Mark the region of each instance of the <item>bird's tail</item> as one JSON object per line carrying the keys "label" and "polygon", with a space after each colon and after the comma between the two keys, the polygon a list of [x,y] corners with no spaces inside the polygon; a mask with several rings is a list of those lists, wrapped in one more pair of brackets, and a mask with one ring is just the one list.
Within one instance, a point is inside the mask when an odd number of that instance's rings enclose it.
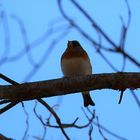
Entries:
{"label": "bird's tail", "polygon": [[84,102],[84,106],[87,107],[89,105],[90,105],[94,106],[95,104],[91,97],[89,93],[89,91],[85,91],[83,92],[82,93],[82,94]]}

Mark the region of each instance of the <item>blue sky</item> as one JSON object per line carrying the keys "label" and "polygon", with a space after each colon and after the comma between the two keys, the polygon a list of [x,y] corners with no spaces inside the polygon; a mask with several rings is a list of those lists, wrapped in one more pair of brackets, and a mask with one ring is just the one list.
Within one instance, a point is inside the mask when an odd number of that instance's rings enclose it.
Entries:
{"label": "blue sky", "polygon": [[[37,81],[52,79],[62,77],[62,74],[60,66],[60,58],[65,49],[68,40],[79,40],[82,45],[86,50],[90,57],[93,68],[93,73],[111,73],[115,71],[99,56],[92,44],[81,35],[73,28],[68,28],[68,23],[62,16],[59,10],[56,0],[47,1],[43,0],[38,1],[28,0],[21,1],[19,0],[7,0],[3,1],[1,0],[0,11],[0,44],[1,48],[0,55],[0,61],[4,56],[8,57],[7,61],[0,63],[0,72],[18,82]],[[107,90],[98,90],[96,91],[91,91],[92,97],[96,103],[96,107],[90,107],[91,110],[95,109],[101,124],[113,132],[129,140],[139,140],[140,136],[139,133],[140,125],[139,121],[140,113],[140,109],[137,105],[129,90],[126,91],[122,102],[120,105],[117,104],[119,95],[119,91]],[[104,1],[100,0],[88,1],[84,1],[76,0],[92,17],[112,39],[114,41],[118,44],[120,37],[121,24],[120,17],[121,15],[124,19],[125,24],[128,18],[126,5],[124,0],[116,0],[118,1],[110,0]],[[81,94],[74,94],[61,97],[56,97],[45,99],[45,101],[51,105],[60,104],[56,111],[64,123],[72,123],[76,117],[79,117],[78,123],[83,125],[87,121],[81,109],[83,102]],[[0,133],[4,134],[5,136],[20,140],[22,137],[26,128],[26,117],[20,104],[0,116]],[[129,1],[130,6],[132,13],[132,18],[126,42],[126,51],[139,61],[140,61],[139,54],[140,49],[139,45],[140,21],[139,17],[140,9],[139,11],[140,1]],[[91,25],[86,19],[72,4],[69,0],[63,0],[63,5],[66,12],[82,29],[96,40],[98,39],[96,32],[91,26]],[[33,112],[33,108],[35,104],[34,100],[33,101],[25,102],[25,107],[29,115],[29,139],[35,139],[31,136],[41,136],[43,129]],[[88,139],[88,129],[83,130],[71,129],[66,129],[67,132],[71,139]],[[117,54],[104,53],[107,57],[116,68],[120,69],[122,65],[122,56]],[[60,130],[50,129],[48,127],[46,139],[65,139]],[[137,67],[130,62],[126,60],[126,66],[124,71],[133,72],[140,71]],[[45,108],[38,104],[37,108],[40,115],[42,115],[44,119],[48,117],[49,113]],[[98,128],[94,126],[92,137],[99,140],[103,139],[99,133]],[[22,27],[25,26],[27,38],[23,38],[19,22],[22,23]],[[31,74],[35,64],[41,64],[40,62],[43,62],[41,66],[31,77]],[[32,49],[28,53],[24,53],[26,44],[31,44]],[[103,133],[108,139],[117,140],[116,138],[104,132]],[[6,40],[9,44],[5,46],[5,30],[8,35],[7,37],[9,41]],[[103,44],[108,47],[112,47],[103,39]],[[17,56],[21,51],[21,53],[17,59],[12,61],[13,56]],[[56,39],[60,40],[54,45],[50,44]],[[8,84],[1,80],[0,78],[0,84]],[[51,123],[55,123],[54,118]],[[53,31],[49,32],[50,29],[54,29]],[[139,93],[138,89],[135,93]],[[46,50],[50,47],[49,51]],[[65,28],[67,32],[65,34]],[[140,96],[136,95],[140,98]]]}

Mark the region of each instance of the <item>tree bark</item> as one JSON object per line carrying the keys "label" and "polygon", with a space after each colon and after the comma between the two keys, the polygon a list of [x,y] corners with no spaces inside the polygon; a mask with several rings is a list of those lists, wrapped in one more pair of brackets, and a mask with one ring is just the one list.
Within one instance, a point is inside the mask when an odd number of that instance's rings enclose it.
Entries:
{"label": "tree bark", "polygon": [[140,73],[135,73],[126,72],[122,73],[112,73],[96,74],[84,76],[67,77],[58,79],[42,81],[33,82],[27,83],[23,83],[16,86],[17,85],[0,85],[0,99],[8,99],[16,101],[22,101],[48,97],[63,95],[75,93],[83,91],[93,90],[110,89],[117,90],[134,89],[140,88]]}

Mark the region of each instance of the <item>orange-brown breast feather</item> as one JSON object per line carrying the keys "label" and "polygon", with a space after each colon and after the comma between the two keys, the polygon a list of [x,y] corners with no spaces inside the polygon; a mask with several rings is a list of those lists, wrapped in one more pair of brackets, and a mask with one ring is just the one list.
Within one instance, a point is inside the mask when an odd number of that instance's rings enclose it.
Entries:
{"label": "orange-brown breast feather", "polygon": [[68,50],[67,52],[66,50],[62,56],[62,59],[67,59],[72,58],[76,57],[74,58],[78,57],[78,58],[82,57],[84,59],[89,59],[88,55],[87,55],[86,51],[83,50],[78,52],[73,52],[72,50]]}

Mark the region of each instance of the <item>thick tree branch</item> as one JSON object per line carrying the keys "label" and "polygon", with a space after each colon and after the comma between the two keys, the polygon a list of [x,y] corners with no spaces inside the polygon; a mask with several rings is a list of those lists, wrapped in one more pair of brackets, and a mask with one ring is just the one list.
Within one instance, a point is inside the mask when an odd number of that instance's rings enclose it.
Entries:
{"label": "thick tree branch", "polygon": [[60,95],[64,95],[78,92],[82,91],[93,90],[106,89],[123,90],[128,89],[126,88],[133,89],[140,88],[140,73],[130,73],[124,72],[126,73],[113,73],[97,74],[85,76],[71,77],[62,78],[58,79],[44,81],[25,83],[16,86],[10,85],[0,85],[0,99],[8,99],[16,101],[22,101],[35,99],[40,98],[56,96]]}

